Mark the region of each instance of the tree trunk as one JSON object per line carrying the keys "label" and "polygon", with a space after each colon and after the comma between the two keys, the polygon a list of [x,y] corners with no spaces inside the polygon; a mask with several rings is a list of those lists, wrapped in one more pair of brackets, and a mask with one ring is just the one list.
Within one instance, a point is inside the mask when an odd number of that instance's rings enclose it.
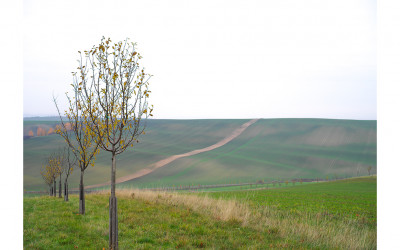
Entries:
{"label": "tree trunk", "polygon": [[49,196],[52,196],[52,188],[50,184],[49,191]]}
{"label": "tree trunk", "polygon": [[56,196],[56,180],[54,180],[53,194],[55,198]]}
{"label": "tree trunk", "polygon": [[62,191],[62,185],[61,176],[60,174],[59,187],[59,198],[62,198],[62,193],[61,195]]}
{"label": "tree trunk", "polygon": [[109,241],[109,249],[117,250],[118,248],[118,225],[117,206],[117,198],[115,197],[110,197],[109,202],[109,208],[110,206],[109,213],[109,222],[110,226]]}
{"label": "tree trunk", "polygon": [[69,201],[68,198],[68,186],[67,179],[64,184],[64,201]]}
{"label": "tree trunk", "polygon": [[83,181],[84,171],[81,170],[81,174],[79,190],[79,213],[81,214],[85,214],[85,199],[84,186]]}
{"label": "tree trunk", "polygon": [[109,214],[110,218],[109,221],[109,248],[115,250],[119,249],[118,248],[118,226],[117,205],[117,200],[115,196],[115,190],[116,168],[116,156],[114,152],[112,154],[112,158],[111,179],[111,195],[109,203]]}

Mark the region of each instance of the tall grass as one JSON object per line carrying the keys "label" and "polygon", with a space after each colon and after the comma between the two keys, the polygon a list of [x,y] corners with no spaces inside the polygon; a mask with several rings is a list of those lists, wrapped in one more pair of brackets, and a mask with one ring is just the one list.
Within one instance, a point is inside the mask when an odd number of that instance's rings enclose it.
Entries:
{"label": "tall grass", "polygon": [[[317,215],[307,212],[301,212],[294,214],[289,211],[280,211],[270,206],[266,206],[256,209],[234,199],[226,200],[220,198],[216,199],[206,196],[140,190],[134,189],[117,190],[117,197],[132,199],[137,199],[153,203],[165,204],[171,206],[184,206],[198,213],[211,216],[217,220],[237,222],[241,224],[241,226],[248,227],[258,230],[267,230],[277,233],[282,237],[307,242],[309,246],[320,247],[351,249],[372,249],[376,248],[376,230],[365,227],[359,227],[359,223],[353,219],[349,218],[338,220],[331,220],[328,215],[322,213]],[[107,194],[107,192],[102,192],[102,194]]]}

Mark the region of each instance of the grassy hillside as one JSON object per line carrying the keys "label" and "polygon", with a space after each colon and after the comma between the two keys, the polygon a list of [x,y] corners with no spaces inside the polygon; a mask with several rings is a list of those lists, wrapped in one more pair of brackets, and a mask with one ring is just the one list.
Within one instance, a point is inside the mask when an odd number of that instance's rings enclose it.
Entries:
{"label": "grassy hillside", "polygon": [[[244,131],[240,136],[223,146],[214,150],[189,157],[182,158],[171,163],[142,178],[127,182],[119,186],[125,186],[150,187],[156,185],[203,184],[245,181],[300,178],[331,178],[349,176],[368,175],[367,167],[372,165],[372,173],[376,173],[376,121],[333,120],[329,119],[261,119]],[[134,148],[120,155],[117,161],[117,178],[134,172],[171,155],[184,153],[196,149],[207,147],[219,141],[248,120],[150,120],[148,124],[147,133]],[[43,160],[51,150],[64,143],[58,135],[42,136],[24,140],[24,187],[29,190],[43,188],[42,180],[38,171]],[[85,176],[86,185],[101,183],[109,181],[111,156],[101,152],[94,168],[90,168]],[[50,125],[55,125],[55,121],[31,121],[24,121],[24,132],[41,124]],[[75,171],[72,177],[70,188],[78,183],[78,175]]]}
{"label": "grassy hillside", "polygon": [[[251,191],[222,192],[191,194],[161,193],[136,190],[122,190],[118,191],[119,245],[121,249],[165,248],[248,248],[265,249],[269,248],[310,249],[376,249],[376,177],[369,177],[300,186]],[[108,247],[108,193],[87,195],[86,206],[87,215],[78,215],[78,196],[71,196],[71,201],[66,203],[61,199],[53,197],[45,197],[24,198],[24,248],[35,249],[71,249],[75,248],[102,249]]]}
{"label": "grassy hillside", "polygon": [[[147,201],[138,201],[127,198],[118,200],[119,220],[119,249],[177,248],[230,248],[248,247],[259,248],[271,244],[277,245],[285,240],[275,234],[270,235],[266,232],[262,232],[249,228],[240,228],[237,222],[228,222],[215,220],[204,214],[195,213],[183,206],[176,207]],[[77,214],[78,197],[71,197],[69,204],[51,197],[28,198],[24,199],[24,247],[28,249],[108,249],[108,197],[104,195],[87,195],[87,214],[83,216]],[[257,241],[251,240],[253,238],[259,239]]]}
{"label": "grassy hillside", "polygon": [[221,192],[201,193],[201,195],[207,194],[209,197],[227,200],[234,199],[248,204],[255,208],[260,207],[268,206],[280,211],[288,211],[295,216],[306,213],[312,216],[319,216],[323,215],[329,217],[333,220],[338,219],[353,219],[358,220],[365,226],[372,228],[376,228],[377,211],[377,192],[376,177],[361,177],[304,185],[289,186],[282,188],[275,188],[267,190],[257,190],[226,192]]}
{"label": "grassy hillside", "polygon": [[[180,154],[192,150],[209,146],[217,142],[222,139],[247,120],[149,120],[145,135],[139,138],[140,143],[129,149],[125,152],[117,157],[117,178],[139,170],[155,162],[171,155]],[[40,176],[40,168],[45,158],[49,155],[51,151],[66,144],[60,135],[52,134],[53,135],[34,137],[24,140],[24,188],[28,190],[43,189],[43,182]],[[89,167],[85,175],[85,184],[88,185],[106,182],[110,179],[111,154],[102,151],[97,158],[96,167]],[[55,127],[58,121],[34,121],[24,121],[24,132],[35,129],[39,126],[51,126]],[[71,177],[71,188],[76,187],[79,182],[79,174],[76,170]]]}
{"label": "grassy hillside", "polygon": [[130,184],[138,186],[157,182],[164,185],[170,185],[178,183],[184,183],[201,184],[246,181],[287,179],[296,178],[330,178],[363,175],[368,175],[367,167],[372,165],[372,172],[376,174],[376,121],[331,120],[317,119],[263,119],[251,126],[238,137],[224,146],[214,150],[190,157],[180,159],[142,178],[130,182]]}

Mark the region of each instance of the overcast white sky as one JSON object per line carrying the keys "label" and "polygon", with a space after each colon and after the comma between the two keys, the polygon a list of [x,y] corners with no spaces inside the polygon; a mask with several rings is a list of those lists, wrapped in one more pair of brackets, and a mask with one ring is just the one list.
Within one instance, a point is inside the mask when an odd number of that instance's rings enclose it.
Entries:
{"label": "overcast white sky", "polygon": [[24,116],[44,116],[57,114],[52,99],[52,93],[58,95],[61,106],[64,101],[64,93],[69,90],[72,81],[71,72],[77,68],[78,50],[89,49],[100,40],[103,35],[117,41],[128,38],[138,43],[138,50],[143,55],[142,63],[148,73],[154,74],[150,86],[153,93],[150,100],[154,107],[154,118],[259,118],[302,117],[356,119],[377,119],[376,87],[377,69],[376,48],[377,42],[376,19],[376,0],[299,1],[295,0],[263,1],[222,1],[218,0],[192,1],[57,1],[25,0],[23,7],[23,101]]}

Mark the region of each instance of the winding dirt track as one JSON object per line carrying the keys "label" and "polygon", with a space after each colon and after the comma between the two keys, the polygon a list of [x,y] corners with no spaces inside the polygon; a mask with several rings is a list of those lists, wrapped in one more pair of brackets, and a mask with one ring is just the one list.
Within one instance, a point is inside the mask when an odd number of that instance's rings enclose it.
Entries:
{"label": "winding dirt track", "polygon": [[[195,150],[182,154],[177,155],[173,155],[157,162],[151,165],[147,168],[142,169],[132,174],[121,177],[116,179],[116,184],[124,182],[138,178],[148,174],[159,168],[160,168],[178,159],[213,150],[224,145],[237,137],[251,125],[255,123],[259,119],[254,119],[245,123],[235,130],[229,135],[220,141],[210,146],[200,149]],[[104,183],[86,186],[85,188],[95,188],[110,185],[111,182]]]}

